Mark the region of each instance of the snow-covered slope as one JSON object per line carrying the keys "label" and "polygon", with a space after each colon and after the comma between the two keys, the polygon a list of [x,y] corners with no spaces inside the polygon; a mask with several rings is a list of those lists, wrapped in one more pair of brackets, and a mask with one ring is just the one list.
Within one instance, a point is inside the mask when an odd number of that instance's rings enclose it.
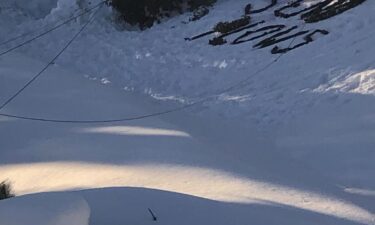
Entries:
{"label": "snow-covered slope", "polygon": [[[183,39],[209,30],[219,21],[239,18],[247,1],[239,0],[237,1],[219,1],[209,15],[198,21],[185,24],[180,23],[188,20],[189,15],[184,15],[171,19],[144,32],[130,32],[117,30],[110,19],[111,12],[106,8],[102,9],[100,15],[88,29],[58,61],[62,65],[72,67],[90,76],[109,81],[121,88],[147,93],[159,98],[168,99],[190,100],[200,96],[206,96],[248,78],[246,85],[207,104],[211,109],[216,109],[222,114],[232,117],[251,118],[264,125],[288,121],[297,114],[309,111],[314,104],[334,98],[337,92],[343,93],[343,97],[334,100],[334,105],[342,105],[354,94],[372,95],[373,85],[373,57],[374,47],[371,43],[374,32],[374,19],[372,15],[374,10],[374,3],[368,1],[352,10],[328,20],[315,24],[305,24],[304,31],[316,28],[325,29],[331,33],[327,36],[320,37],[313,43],[289,53],[269,69],[257,75],[252,75],[255,71],[272,61],[276,56],[270,54],[270,49],[254,49],[250,47],[257,42],[251,42],[240,45],[228,45],[213,47],[208,45],[209,37],[190,42]],[[77,7],[74,1],[66,1],[60,0],[57,9],[51,4],[51,13],[44,18],[37,20],[27,17],[17,24],[17,30],[12,26],[3,26],[1,37],[11,36],[24,30],[28,30],[53,22],[72,14]],[[55,53],[51,50],[63,45],[80,24],[75,23],[19,50],[33,57],[48,59]],[[266,20],[266,24],[302,25],[302,21],[295,17],[287,19],[273,17],[273,9],[253,16],[253,22]],[[255,7],[260,7],[269,1],[256,1]],[[237,35],[229,36],[228,41],[233,40]],[[287,1],[279,1],[280,6]],[[290,42],[285,42],[280,45],[285,46]]]}
{"label": "snow-covered slope", "polygon": [[[237,18],[247,1],[238,0],[218,1],[209,15],[198,21],[184,24],[189,15],[181,15],[143,32],[118,30],[112,23],[109,9],[103,8],[100,15],[43,76],[9,105],[2,112],[31,116],[73,120],[130,117],[166,110],[217,92],[242,80],[247,80],[240,88],[185,111],[137,121],[106,124],[60,124],[25,121],[0,117],[0,180],[9,179],[18,195],[55,191],[75,191],[74,195],[82,196],[89,206],[76,217],[85,224],[84,218],[90,212],[90,224],[144,224],[153,223],[146,208],[153,208],[162,224],[236,224],[252,222],[259,224],[374,224],[375,200],[375,165],[374,74],[375,48],[373,43],[375,2],[368,0],[362,5],[341,15],[317,24],[307,24],[305,29],[320,28],[329,30],[330,34],[285,55],[268,69],[254,75],[254,71],[261,69],[275,58],[268,49],[253,50],[250,44],[213,47],[207,44],[208,38],[187,42],[184,38],[206,31],[219,21]],[[80,27],[87,18],[73,22],[11,54],[0,57],[0,103],[5,100],[43,67]],[[62,0],[56,1],[42,0],[36,5],[5,0],[0,15],[0,37],[3,39],[53,23],[72,14],[77,6],[75,1]],[[276,19],[270,11],[255,16],[254,20],[265,20],[269,23],[302,24],[297,18]],[[0,208],[18,207],[23,197],[0,202]],[[46,196],[42,193],[26,197],[28,204],[40,204]],[[60,206],[70,208],[83,204],[77,196],[77,204]],[[257,8],[269,1],[254,1]],[[56,209],[56,217],[65,210]],[[0,48],[6,49],[14,44],[8,44]]]}
{"label": "snow-covered slope", "polygon": [[[89,193],[87,199],[90,208],[96,208],[96,212],[92,212],[90,224],[100,224],[100,221],[137,221],[150,220],[146,210],[151,206],[159,212],[167,224],[174,224],[180,221],[181,213],[193,218],[182,223],[206,224],[206,221],[225,225],[229,222],[253,220],[260,224],[278,224],[281,220],[291,224],[308,223],[314,224],[317,219],[322,224],[340,223],[355,224],[359,223],[372,224],[374,216],[371,212],[374,206],[368,196],[362,197],[345,193],[344,188],[338,187],[331,180],[274,149],[267,138],[233,121],[231,125],[212,119],[198,119],[180,112],[166,116],[131,122],[100,125],[80,124],[76,125],[33,122],[3,118],[0,129],[2,136],[1,167],[0,180],[8,179],[12,181],[17,194],[41,192],[128,186],[172,191],[180,194],[166,193],[155,190],[146,191],[151,197],[136,189],[100,189]],[[141,114],[166,107],[162,104],[91,81],[78,74],[53,66],[45,76],[43,81],[28,89],[26,93],[15,101],[6,111],[12,113],[28,111],[31,115],[70,119],[78,119],[83,115],[87,118],[110,117]],[[3,81],[2,96],[8,95],[43,64],[18,55],[14,55],[0,61]],[[217,211],[230,211],[222,216],[212,216]],[[214,202],[181,194],[186,194],[218,201]],[[171,205],[181,205],[176,211],[171,211]],[[129,214],[123,214],[123,208],[128,209]],[[273,216],[269,218],[265,215],[271,212]],[[132,201],[128,201],[129,195],[134,197]],[[172,217],[166,212],[172,212]]]}
{"label": "snow-covered slope", "polygon": [[89,225],[90,209],[85,199],[77,194],[55,193],[46,193],[44,194],[37,194],[19,197],[13,199],[5,200],[0,202],[0,218],[1,216],[0,225],[27,225],[31,224],[46,225]]}

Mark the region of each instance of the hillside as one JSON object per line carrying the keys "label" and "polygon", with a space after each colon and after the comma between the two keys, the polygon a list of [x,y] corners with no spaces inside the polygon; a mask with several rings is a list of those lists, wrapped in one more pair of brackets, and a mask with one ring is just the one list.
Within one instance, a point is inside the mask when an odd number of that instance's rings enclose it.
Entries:
{"label": "hillside", "polygon": [[[0,111],[4,115],[71,121],[63,123],[32,121],[6,116],[0,116],[0,181],[9,179],[18,197],[0,201],[0,225],[53,224],[65,225],[134,224],[244,224],[352,224],[375,224],[375,135],[375,58],[374,31],[375,19],[375,2],[369,0],[339,15],[314,23],[305,23],[298,15],[285,18],[275,16],[274,11],[286,5],[287,1],[280,1],[269,9],[251,14],[251,27],[225,36],[225,45],[211,46],[208,40],[221,36],[218,32],[192,40],[187,39],[211,30],[219,22],[240,19],[249,1],[235,0],[219,0],[210,10],[209,14],[197,21],[189,21],[190,12],[163,21],[144,31],[115,25],[111,8],[101,7],[94,19],[43,75]],[[90,18],[87,14],[12,52],[0,56],[0,104],[4,102],[44,67]],[[5,0],[0,3],[0,42],[30,32],[31,37],[77,13],[77,2],[72,0],[13,1]],[[292,29],[290,34],[307,31],[299,36],[262,48],[252,47],[267,37],[244,41],[256,33],[246,32],[273,25],[277,32]],[[307,40],[306,35],[317,30],[328,32],[313,33],[313,41],[282,54],[274,51],[292,47]],[[0,54],[28,38],[26,36],[0,46]],[[269,5],[269,0],[252,1],[254,10]],[[302,1],[299,8],[311,6],[321,1]],[[81,121],[105,120],[99,123],[73,123]],[[289,8],[281,12],[293,13],[297,8]],[[134,118],[130,120],[104,122],[121,118]],[[149,208],[159,219],[153,222]]]}

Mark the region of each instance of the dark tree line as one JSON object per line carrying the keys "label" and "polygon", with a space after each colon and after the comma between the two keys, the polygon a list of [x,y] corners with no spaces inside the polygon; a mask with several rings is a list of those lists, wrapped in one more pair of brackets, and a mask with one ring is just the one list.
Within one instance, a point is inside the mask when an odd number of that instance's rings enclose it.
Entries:
{"label": "dark tree line", "polygon": [[173,16],[173,15],[180,14],[187,11],[194,12],[194,15],[191,20],[196,20],[202,17],[207,14],[209,10],[207,7],[212,6],[217,0],[110,0],[109,3],[115,10],[119,12],[120,18],[129,24],[134,25],[138,25],[141,29],[145,29],[151,27],[156,22],[160,22],[161,19]]}

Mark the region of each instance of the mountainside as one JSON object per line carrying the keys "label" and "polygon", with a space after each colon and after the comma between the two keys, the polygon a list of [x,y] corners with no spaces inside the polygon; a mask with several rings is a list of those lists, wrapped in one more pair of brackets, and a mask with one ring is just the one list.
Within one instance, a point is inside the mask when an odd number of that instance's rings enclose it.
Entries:
{"label": "mountainside", "polygon": [[[249,14],[250,22],[231,33],[214,32],[220,22],[242,19],[249,1],[235,0],[218,0],[207,15],[196,21],[190,21],[192,12],[167,18],[145,31],[115,23],[112,9],[106,6],[100,7],[96,14],[88,13],[7,54],[1,53],[38,34],[95,5],[97,1],[58,0],[19,1],[3,0],[0,5],[0,105],[4,102],[42,69],[90,19],[94,19],[51,66],[33,83],[0,112],[16,116],[71,121],[64,123],[33,121],[0,116],[0,182],[9,179],[18,197],[0,202],[0,225],[29,224],[31,220],[39,224],[152,224],[152,211],[162,224],[296,224],[375,224],[375,97],[375,28],[375,1],[368,0],[338,15],[313,23],[305,22],[300,15],[284,16],[324,1],[297,1],[296,7],[285,7],[289,1],[278,1],[273,5],[267,0],[251,1],[253,11]],[[81,120],[88,121],[105,120],[100,123],[73,123]],[[18,39],[8,43],[3,42],[20,35]],[[122,119],[126,121],[106,121]]]}

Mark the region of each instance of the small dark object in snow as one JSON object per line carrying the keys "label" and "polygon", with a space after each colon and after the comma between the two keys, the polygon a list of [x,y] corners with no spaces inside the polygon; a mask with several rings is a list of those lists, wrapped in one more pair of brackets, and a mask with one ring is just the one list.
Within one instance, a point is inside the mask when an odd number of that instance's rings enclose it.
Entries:
{"label": "small dark object in snow", "polygon": [[157,221],[157,218],[153,212],[149,207],[148,210],[151,215],[153,219],[153,221]]}
{"label": "small dark object in snow", "polygon": [[250,24],[251,20],[249,16],[246,16],[239,19],[228,22],[219,22],[218,25],[217,23],[213,29],[214,31],[219,32],[223,34],[228,33],[237,29],[245,26]]}
{"label": "small dark object in snow", "polygon": [[209,44],[215,46],[220,45],[222,45],[228,42],[223,38],[221,37],[216,37],[214,38],[210,40],[209,39]]}
{"label": "small dark object in snow", "polygon": [[194,11],[193,16],[188,20],[191,21],[196,21],[207,15],[209,13],[209,9],[206,7],[201,7]]}
{"label": "small dark object in snow", "polygon": [[12,193],[11,184],[9,182],[5,181],[4,181],[0,183],[0,200],[1,200],[13,197],[16,196]]}
{"label": "small dark object in snow", "polygon": [[245,15],[250,15],[251,14],[252,6],[251,4],[247,4],[245,7],[244,12]]}

